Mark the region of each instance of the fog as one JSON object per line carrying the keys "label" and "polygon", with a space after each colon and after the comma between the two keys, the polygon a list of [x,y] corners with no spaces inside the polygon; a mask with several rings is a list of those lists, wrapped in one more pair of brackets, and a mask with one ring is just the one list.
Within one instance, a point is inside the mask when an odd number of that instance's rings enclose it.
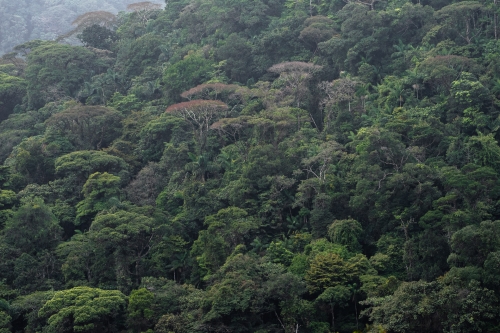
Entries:
{"label": "fog", "polygon": [[[33,39],[52,40],[72,29],[71,23],[75,18],[84,13],[92,11],[107,11],[115,13],[126,10],[127,5],[141,1],[133,0],[0,0],[0,55],[10,52],[14,46]],[[150,0],[150,2],[164,4],[164,0]]]}

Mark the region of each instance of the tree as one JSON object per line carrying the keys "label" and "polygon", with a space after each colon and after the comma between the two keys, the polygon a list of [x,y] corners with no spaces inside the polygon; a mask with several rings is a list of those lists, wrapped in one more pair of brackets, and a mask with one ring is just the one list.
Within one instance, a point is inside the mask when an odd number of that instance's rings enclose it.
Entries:
{"label": "tree", "polygon": [[477,81],[473,74],[465,72],[461,72],[460,79],[452,82],[450,92],[456,101],[459,106],[466,107],[476,107],[480,108],[482,107],[491,100],[490,93],[486,87],[481,83]]}
{"label": "tree", "polygon": [[82,191],[84,199],[77,204],[76,209],[77,214],[74,222],[78,225],[84,224],[89,225],[93,217],[99,212],[112,206],[110,202],[112,199],[117,200],[120,193],[119,188],[120,178],[106,172],[101,173],[96,171],[95,173],[91,174],[83,186],[83,190]]}
{"label": "tree", "polygon": [[104,280],[107,275],[102,273],[96,263],[98,260],[95,258],[100,254],[95,252],[94,244],[87,233],[77,233],[71,237],[71,239],[60,244],[56,250],[56,254],[61,264],[61,270],[67,287],[71,287],[88,283],[93,284],[100,280]]}
{"label": "tree", "polygon": [[133,290],[129,297],[127,311],[127,316],[128,326],[133,328],[134,332],[139,333],[152,326],[152,321],[154,313],[153,308],[155,295],[151,292],[145,288],[141,288],[137,290]]}
{"label": "tree", "polygon": [[249,116],[241,116],[234,118],[223,118],[216,122],[211,125],[210,129],[214,130],[218,132],[219,136],[233,144],[236,149],[246,158],[250,144],[248,141],[242,138],[249,138],[251,127],[253,118]]}
{"label": "tree", "polygon": [[35,197],[26,199],[9,220],[7,221],[3,232],[2,241],[8,244],[21,253],[26,253],[31,255],[35,255],[41,253],[45,250],[53,249],[61,238],[61,228],[58,224],[58,221],[48,206],[44,203],[43,199]]}
{"label": "tree", "polygon": [[328,129],[330,128],[335,113],[333,109],[341,107],[343,103],[347,102],[348,106],[348,111],[351,112],[351,102],[355,99],[356,87],[360,83],[349,78],[342,78],[329,82],[323,81],[318,86],[323,92],[325,96],[319,105],[326,111],[324,122],[324,126]]}
{"label": "tree", "polygon": [[217,214],[205,217],[205,223],[209,229],[200,231],[198,238],[195,242],[192,249],[192,254],[195,255],[199,265],[209,274],[215,273],[220,266],[222,266],[226,259],[238,245],[243,245],[249,242],[251,238],[249,234],[258,227],[258,223],[256,219],[248,217],[248,213],[244,210],[236,207],[231,207],[217,211]]}
{"label": "tree", "polygon": [[[86,81],[81,89],[78,93],[78,98],[80,102],[91,105],[104,104],[117,93],[125,93],[130,87],[130,83],[122,71],[117,71],[112,68],[108,68],[106,72],[93,76],[90,81]],[[116,61],[108,56],[110,56],[109,51],[96,51],[97,54],[101,52],[114,62]]]}
{"label": "tree", "polygon": [[252,46],[247,39],[235,33],[231,33],[224,41],[224,44],[219,47],[216,52],[216,57],[223,62],[226,75],[232,82],[236,82],[245,83],[253,76],[255,71],[252,56]]}
{"label": "tree", "polygon": [[[335,162],[341,158],[343,154],[343,147],[335,141],[331,140],[323,143],[317,147],[315,147],[309,152],[312,156],[304,158],[302,161],[302,165],[306,174],[307,174],[308,178],[315,178],[321,186],[325,185],[329,179],[329,174],[331,170],[331,164]],[[321,193],[323,189],[315,187],[316,193]]]}
{"label": "tree", "polygon": [[167,67],[163,76],[163,81],[169,97],[172,102],[178,102],[181,93],[208,80],[213,69],[212,66],[212,62],[204,57],[200,52],[190,52],[181,60]]}
{"label": "tree", "polygon": [[98,24],[94,24],[84,28],[81,33],[77,35],[78,38],[85,46],[100,49],[110,50],[112,46],[118,39],[118,35],[112,30],[106,27],[102,26]]}
{"label": "tree", "polygon": [[127,7],[128,10],[136,12],[143,11],[148,11],[161,9],[161,4],[154,3],[147,1],[143,1],[145,2],[140,2],[129,4]]}
{"label": "tree", "polygon": [[304,283],[296,276],[286,271],[283,266],[277,264],[261,262],[251,255],[241,253],[237,250],[227,259],[225,263],[211,279],[210,287],[203,295],[201,300],[203,307],[202,316],[197,324],[215,330],[224,328],[228,319],[231,319],[232,325],[253,331],[262,324],[261,316],[266,313],[273,314],[272,320],[278,324],[287,332],[293,332],[297,326],[307,322],[308,307],[306,302],[301,302],[300,296],[305,292]]}
{"label": "tree", "polygon": [[94,28],[99,27],[109,30],[115,26],[117,17],[113,13],[105,11],[91,11],[80,15],[74,20],[73,20],[72,24],[75,28],[57,38],[57,41],[60,41],[79,33],[83,34],[86,29],[85,35],[87,35],[92,30],[86,30],[91,29],[95,32],[99,30],[102,32],[103,30]]}
{"label": "tree", "polygon": [[107,147],[112,141],[118,137],[120,131],[122,116],[115,110],[100,106],[91,106],[77,105],[62,112],[54,114],[46,121],[46,125],[67,138],[73,145],[78,150],[96,149],[97,150]]}
{"label": "tree", "polygon": [[339,71],[345,70],[351,73],[357,73],[360,66],[364,61],[369,66],[383,66],[385,58],[387,59],[393,51],[386,45],[394,45],[390,38],[397,35],[389,28],[391,19],[382,11],[370,10],[369,7],[374,5],[377,1],[367,1],[363,5],[356,1],[349,1],[337,14],[341,23],[341,34],[319,44],[317,48],[335,59],[332,59],[334,68]]}
{"label": "tree", "polygon": [[443,313],[439,311],[438,294],[442,287],[436,282],[429,283],[422,281],[417,282],[403,283],[396,291],[393,295],[385,298],[371,298],[363,303],[372,306],[364,314],[369,316],[376,324],[381,324],[384,328],[389,329],[395,332],[417,332],[423,330],[427,332],[440,332],[442,329]]}
{"label": "tree", "polygon": [[15,106],[21,104],[23,96],[26,94],[26,88],[27,84],[25,80],[22,78],[4,73],[0,68],[0,122],[7,119],[8,115],[12,113]]}
{"label": "tree", "polygon": [[301,180],[297,190],[295,204],[308,209],[312,208],[310,217],[311,231],[315,237],[322,237],[326,234],[327,228],[333,218],[331,211],[332,202],[327,193],[332,183],[334,177],[333,172],[335,166],[344,154],[343,147],[335,141],[331,140],[321,143],[318,147],[311,144],[306,157],[302,159],[301,168],[308,178]]}
{"label": "tree", "polygon": [[17,203],[17,199],[16,194],[14,191],[8,190],[4,190],[0,188],[0,229],[2,229],[7,219],[8,219],[12,212],[11,208]]}
{"label": "tree", "polygon": [[104,290],[96,288],[84,287],[76,287],[71,289],[56,292],[52,299],[45,303],[38,313],[39,316],[47,320],[47,324],[46,328],[48,332],[117,332],[122,328],[120,324],[120,319],[124,314],[127,297],[117,290]]}
{"label": "tree", "polygon": [[338,243],[347,247],[351,251],[356,251],[360,250],[360,245],[358,240],[363,230],[361,225],[358,221],[351,219],[345,220],[336,220],[329,226],[328,231],[328,235],[330,239],[333,243]]}
{"label": "tree", "polygon": [[40,46],[31,51],[27,58],[27,65],[25,73],[27,82],[28,96],[28,106],[32,109],[38,109],[48,102],[57,100],[67,96],[74,97],[85,81],[89,81],[91,76],[99,71],[95,54],[85,48],[53,43],[48,43]]}
{"label": "tree", "polygon": [[488,326],[498,310],[497,299],[492,291],[481,287],[477,281],[471,281],[468,285],[462,286],[453,284],[449,285],[434,281],[430,282],[420,281],[416,282],[402,283],[392,296],[376,298],[371,298],[361,303],[373,306],[363,314],[369,315],[376,325],[380,324],[389,331],[398,332],[438,332],[447,331],[464,333],[474,331],[481,331]]}
{"label": "tree", "polygon": [[164,171],[159,164],[150,162],[149,164],[145,166],[129,184],[125,190],[128,199],[134,203],[140,206],[148,205],[153,207],[156,203],[156,200],[158,196],[164,188],[166,184],[164,177],[165,172]]}
{"label": "tree", "polygon": [[[176,22],[177,26],[185,29],[190,32],[190,39],[196,43],[207,34],[213,34],[219,30],[225,37],[233,33],[240,33],[247,36],[257,34],[260,30],[264,29],[268,20],[267,14],[270,10],[269,2],[258,0],[245,1],[237,0],[217,0],[216,2],[204,1],[200,1],[193,4],[192,8],[183,11]],[[225,10],[220,10],[217,8],[225,8]]]}
{"label": "tree", "polygon": [[316,298],[316,302],[322,302],[326,303],[330,305],[331,317],[332,317],[331,322],[331,327],[334,333],[335,331],[335,305],[342,307],[350,299],[351,293],[349,289],[344,286],[338,285],[334,287],[328,287]]}
{"label": "tree", "polygon": [[144,161],[154,161],[156,162],[160,160],[166,143],[172,142],[177,144],[185,140],[187,130],[185,122],[180,118],[173,114],[164,114],[159,117],[152,120],[142,127],[139,134],[140,139],[139,140],[138,146],[141,152],[142,157]]}
{"label": "tree", "polygon": [[294,15],[287,15],[273,21],[273,29],[268,29],[263,31],[260,38],[255,41],[256,44],[253,51],[253,58],[256,69],[256,73],[263,73],[274,64],[290,61],[290,55],[293,54],[297,55],[299,61],[308,61],[312,56],[309,50],[304,50],[303,43],[298,39],[300,32],[304,27],[303,24],[308,15],[303,12],[295,12]]}
{"label": "tree", "polygon": [[[0,17],[0,29],[3,37],[0,43],[0,54],[4,54],[11,51],[14,46],[37,39],[50,40],[54,40],[70,31],[74,29],[77,22],[72,27],[72,23],[78,17],[85,13],[106,10],[113,13],[117,13],[126,9],[126,5],[130,0],[124,3],[116,0],[105,0],[100,2],[90,1],[41,2],[32,2],[24,0],[20,0],[19,6],[14,6],[6,1],[2,0],[3,10]],[[101,23],[102,21],[97,19],[93,22]],[[73,38],[68,42],[76,42]]]}
{"label": "tree", "polygon": [[336,253],[319,253],[311,260],[309,269],[307,272],[305,279],[307,283],[308,290],[312,293],[321,293],[329,287],[333,287],[347,283],[350,279],[353,273],[347,263]]}
{"label": "tree", "polygon": [[277,81],[283,84],[283,91],[284,93],[293,97],[293,105],[300,109],[301,103],[308,93],[308,87],[307,85],[308,81],[312,79],[313,75],[321,69],[321,66],[310,63],[300,62],[297,61],[293,62],[285,62],[273,65],[267,71],[281,75]]}
{"label": "tree", "polygon": [[474,60],[461,56],[453,55],[440,55],[432,57],[428,57],[417,66],[417,71],[423,75],[425,83],[429,84],[432,89],[436,92],[449,92],[453,81],[460,77],[461,72],[467,72],[475,74],[479,72],[480,69]]}
{"label": "tree", "polygon": [[140,19],[141,23],[145,26],[150,18],[152,17],[153,12],[161,10],[162,6],[161,4],[154,3],[147,1],[143,1],[145,2],[139,2],[130,4],[127,6],[127,10],[134,12]]}
{"label": "tree", "polygon": [[15,319],[21,319],[26,322],[26,326],[24,328],[26,332],[35,332],[41,329],[45,324],[44,319],[38,316],[38,312],[43,305],[48,301],[54,297],[55,291],[51,290],[49,291],[39,291],[26,295],[18,297],[11,303],[11,310],[15,315]]}
{"label": "tree", "polygon": [[299,37],[303,42],[312,47],[312,50],[316,50],[319,43],[325,41],[329,39],[334,35],[335,31],[333,28],[334,22],[329,18],[325,16],[318,15],[307,18],[304,23],[305,27],[300,33]]}
{"label": "tree", "polygon": [[[140,75],[149,66],[155,66],[161,54],[160,44],[162,44],[162,40],[159,36],[152,33],[147,33],[136,39],[130,40],[121,40],[120,42],[121,46],[117,55],[116,65],[127,79],[131,79],[132,77]],[[126,82],[130,85],[130,80]],[[174,82],[178,84],[180,82]]]}
{"label": "tree", "polygon": [[449,30],[451,34],[455,33],[468,44],[469,44],[483,32],[481,20],[481,13],[486,10],[483,5],[476,1],[465,1],[456,3],[444,7],[435,13],[435,16],[443,23],[444,27]]}
{"label": "tree", "polygon": [[29,183],[36,183],[43,184],[48,182],[54,178],[54,157],[71,149],[67,142],[55,140],[49,144],[48,138],[41,136],[33,136],[23,140],[20,144],[13,148],[10,156],[6,161],[6,165],[10,166],[10,177],[9,181],[14,188],[22,188]]}
{"label": "tree", "polygon": [[153,218],[144,215],[137,212],[119,210],[103,212],[96,217],[90,226],[88,236],[93,242],[94,246],[100,249],[102,257],[111,256],[115,266],[116,274],[116,283],[125,290],[129,287],[126,284],[128,279],[134,279],[134,285],[139,286],[143,272],[143,262],[150,252],[152,248],[156,246],[163,235],[162,229]]}
{"label": "tree", "polygon": [[52,251],[61,240],[62,230],[57,219],[41,198],[33,197],[24,200],[21,205],[6,222],[0,241],[0,260],[2,264],[2,272],[0,276],[10,282],[24,293],[50,289],[57,285],[53,279],[57,276],[57,269]]}
{"label": "tree", "polygon": [[122,181],[126,182],[128,179],[128,165],[120,158],[106,153],[102,151],[76,151],[57,158],[55,162],[55,172],[58,177],[75,177],[80,185],[83,185],[91,174],[98,172],[108,172],[118,175]]}
{"label": "tree", "polygon": [[7,333],[11,332],[10,329],[11,316],[9,316],[7,312],[0,310],[0,333]]}
{"label": "tree", "polygon": [[209,99],[218,100],[223,99],[223,95],[236,95],[235,93],[240,87],[237,85],[232,84],[216,83],[210,83],[206,84],[202,84],[183,92],[180,96],[189,100],[198,99]]}
{"label": "tree", "polygon": [[208,132],[210,129],[210,125],[223,116],[223,112],[228,111],[228,106],[223,102],[215,100],[191,100],[193,101],[184,102],[172,105],[166,109],[166,113],[170,113],[178,115],[191,124],[197,146],[198,152],[203,152],[206,143]]}
{"label": "tree", "polygon": [[484,221],[477,225],[471,225],[465,227],[453,234],[451,241],[452,252],[448,259],[449,264],[458,267],[462,267],[471,265],[481,267],[489,254],[500,249],[500,239],[498,236],[497,231],[500,227],[500,221]]}

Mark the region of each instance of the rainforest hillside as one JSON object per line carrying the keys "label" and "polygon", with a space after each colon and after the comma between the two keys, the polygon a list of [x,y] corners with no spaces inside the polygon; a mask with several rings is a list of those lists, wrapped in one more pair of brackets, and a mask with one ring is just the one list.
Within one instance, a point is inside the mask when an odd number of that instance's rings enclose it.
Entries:
{"label": "rainforest hillside", "polygon": [[[127,5],[134,3],[134,0],[19,0],[0,0],[0,55],[11,52],[13,47],[17,45],[33,39],[52,40],[73,29],[72,23],[78,16],[93,11],[107,11],[115,14],[126,9]],[[154,0],[153,3],[162,4],[162,0]]]}
{"label": "rainforest hillside", "polygon": [[[362,332],[441,333],[500,332],[500,292],[500,49],[498,19],[499,7],[496,1],[406,0],[310,0],[169,0],[163,9],[147,2],[133,4],[117,17],[104,9],[77,17],[73,31],[53,41],[34,40],[18,45],[0,61],[0,332],[174,332],[295,333]],[[80,39],[82,46],[67,45],[69,37]]]}

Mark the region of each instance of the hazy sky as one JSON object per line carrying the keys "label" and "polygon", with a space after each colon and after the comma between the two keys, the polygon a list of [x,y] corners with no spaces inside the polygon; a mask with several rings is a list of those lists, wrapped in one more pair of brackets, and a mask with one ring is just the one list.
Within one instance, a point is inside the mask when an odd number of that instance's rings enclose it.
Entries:
{"label": "hazy sky", "polygon": [[[0,55],[10,51],[13,47],[26,41],[36,39],[51,40],[68,31],[72,28],[71,23],[76,17],[86,12],[102,10],[117,13],[118,11],[125,10],[128,4],[142,2],[139,0],[0,0]],[[150,2],[164,4],[165,0],[150,0]]]}

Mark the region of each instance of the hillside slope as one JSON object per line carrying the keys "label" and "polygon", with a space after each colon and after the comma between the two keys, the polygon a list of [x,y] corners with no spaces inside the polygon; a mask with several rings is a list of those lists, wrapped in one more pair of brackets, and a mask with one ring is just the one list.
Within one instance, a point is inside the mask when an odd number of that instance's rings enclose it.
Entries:
{"label": "hillside slope", "polygon": [[244,0],[171,0],[162,10],[141,2],[117,17],[95,12],[81,18],[79,36],[82,46],[39,40],[28,41],[0,59],[0,333],[17,332],[297,333],[365,332],[432,333],[500,332],[500,44],[498,33],[499,6],[496,2],[437,0],[340,1]]}

